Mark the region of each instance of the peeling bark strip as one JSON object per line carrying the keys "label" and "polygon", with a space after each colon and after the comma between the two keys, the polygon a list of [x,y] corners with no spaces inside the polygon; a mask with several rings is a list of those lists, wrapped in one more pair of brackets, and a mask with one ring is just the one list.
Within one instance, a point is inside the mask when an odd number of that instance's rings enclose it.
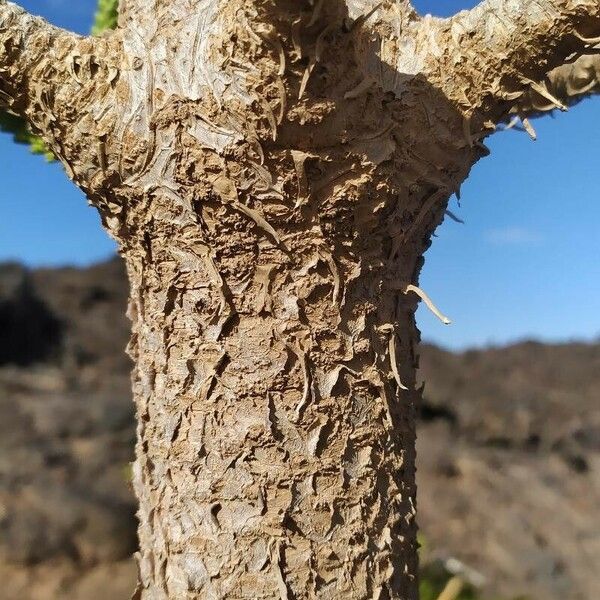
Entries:
{"label": "peeling bark strip", "polygon": [[600,6],[596,0],[490,0],[449,20],[419,18],[407,1],[345,0],[121,0],[120,29],[104,39],[82,38],[54,28],[0,0],[0,104],[30,120],[97,208],[126,261],[131,285],[133,384],[139,422],[134,482],[140,505],[139,585],[135,597],[144,600],[294,599],[413,600],[417,598],[414,451],[416,343],[415,308],[420,297],[446,322],[417,283],[423,254],[453,192],[459,189],[474,162],[487,153],[482,141],[509,112],[526,113],[531,94],[561,101],[592,89],[592,82],[558,95],[542,78],[556,67],[592,50],[600,33]]}
{"label": "peeling bark strip", "polygon": [[[563,65],[551,71],[540,84],[551,96],[567,107],[577,103],[587,96],[600,93],[600,39],[596,38],[590,40],[590,44],[596,44],[589,49],[597,53],[573,57],[574,62]],[[548,100],[547,95],[538,93],[534,88],[519,101],[518,105],[511,111],[520,116],[526,128],[527,115],[534,116],[556,109],[556,103]]]}

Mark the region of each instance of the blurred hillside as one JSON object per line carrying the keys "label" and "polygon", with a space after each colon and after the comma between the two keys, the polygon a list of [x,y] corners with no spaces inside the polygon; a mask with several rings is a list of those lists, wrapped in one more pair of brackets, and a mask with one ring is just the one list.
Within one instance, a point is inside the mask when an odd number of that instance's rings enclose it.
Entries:
{"label": "blurred hillside", "polygon": [[[129,389],[129,362],[123,352],[129,334],[125,315],[126,283],[121,261],[115,260],[91,268],[27,271],[18,265],[0,265],[0,581],[0,600],[117,600],[129,598],[136,577],[130,555],[135,549],[135,505],[128,482],[134,436],[133,413]],[[419,429],[419,516],[425,547],[423,553],[426,564],[443,564],[481,586],[483,597],[590,600],[600,597],[597,567],[600,550],[600,345],[522,343],[511,347],[453,354],[426,345],[421,350],[421,375],[427,382]]]}

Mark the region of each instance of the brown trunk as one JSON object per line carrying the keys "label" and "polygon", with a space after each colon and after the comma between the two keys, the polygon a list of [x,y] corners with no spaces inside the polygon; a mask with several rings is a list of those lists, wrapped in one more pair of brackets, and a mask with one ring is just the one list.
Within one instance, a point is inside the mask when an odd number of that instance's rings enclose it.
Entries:
{"label": "brown trunk", "polygon": [[[140,423],[134,484],[140,501],[140,599],[415,599],[417,595],[414,409],[419,395],[415,379],[417,333],[414,315],[420,257],[452,191],[481,150],[464,139],[462,116],[418,78],[406,85],[403,100],[368,82],[375,72],[391,85],[399,85],[364,44],[359,31],[344,25],[344,14],[329,6],[320,18],[332,23],[325,37],[322,24],[305,24],[298,35],[308,59],[300,59],[291,42],[278,49],[274,35],[295,20],[294,8],[239,23],[222,43],[233,66],[253,58],[243,72],[261,82],[249,107],[230,101],[229,115],[215,108],[205,98],[201,122],[197,103],[173,99],[156,119],[156,143],[169,151],[145,162],[138,199],[123,216],[118,230],[128,235],[124,251],[132,287],[134,389]],[[241,140],[233,152],[207,149],[206,140],[233,128]],[[357,43],[363,53],[359,63],[339,64],[335,57],[357,55]],[[173,173],[169,183],[156,179],[156,173]],[[318,46],[320,64],[311,64]],[[427,109],[416,99],[427,96]]]}
{"label": "brown trunk", "polygon": [[373,266],[380,255],[378,247],[331,247],[300,229],[288,255],[268,242],[252,222],[241,223],[235,213],[216,203],[201,208],[205,234],[190,224],[190,237],[171,236],[150,229],[143,253],[127,257],[133,292],[131,307],[134,329],[131,351],[136,363],[134,387],[139,419],[138,455],[134,481],[140,503],[140,598],[249,598],[415,598],[414,412],[417,395],[414,378],[416,332],[411,298],[385,287],[385,270]]}
{"label": "brown trunk", "polygon": [[[415,380],[417,331],[413,320],[417,297],[407,285],[415,282],[425,238],[440,217],[439,210],[422,213],[423,191],[418,184],[400,194],[391,171],[380,177],[358,165],[340,177],[340,164],[335,163],[311,183],[314,190],[299,208],[297,192],[245,209],[208,195],[178,207],[175,196],[154,194],[151,203],[153,218],[125,251],[132,288],[130,311],[134,331],[130,352],[136,363],[134,389],[140,423],[135,481],[140,504],[140,598],[353,598],[416,599],[416,549],[414,451],[414,413],[419,394]],[[402,227],[401,222],[422,223],[418,229]]]}

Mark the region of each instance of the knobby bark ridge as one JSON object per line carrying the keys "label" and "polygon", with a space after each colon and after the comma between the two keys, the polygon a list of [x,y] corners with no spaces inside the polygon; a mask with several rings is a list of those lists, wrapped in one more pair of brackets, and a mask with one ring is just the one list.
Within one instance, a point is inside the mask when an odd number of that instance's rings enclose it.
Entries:
{"label": "knobby bark ridge", "polygon": [[[539,84],[540,88],[529,90],[511,110],[510,128],[520,122],[533,139],[537,139],[537,135],[534,127],[530,120],[531,117],[537,117],[556,110],[566,110],[586,97],[600,92],[600,44],[591,48],[596,54],[574,55],[572,63],[567,63],[553,70]],[[599,38],[590,42],[600,42]]]}
{"label": "knobby bark ridge", "polygon": [[[415,374],[419,335],[413,316],[419,298],[447,322],[417,283],[422,257],[453,193],[457,194],[473,163],[488,153],[483,141],[511,112],[525,116],[553,104],[552,72],[597,49],[600,11],[597,0],[489,0],[448,20],[418,16],[408,1],[342,0],[123,0],[118,30],[102,38],[83,38],[57,29],[0,0],[0,101],[4,107],[27,118],[65,165],[68,175],[85,191],[126,260],[131,286],[133,385],[138,417],[138,436],[134,483],[140,506],[139,584],[134,597],[145,600],[203,599],[416,599],[417,593],[415,453],[415,409],[421,393]],[[591,80],[585,85],[564,88],[571,99],[592,90]]]}

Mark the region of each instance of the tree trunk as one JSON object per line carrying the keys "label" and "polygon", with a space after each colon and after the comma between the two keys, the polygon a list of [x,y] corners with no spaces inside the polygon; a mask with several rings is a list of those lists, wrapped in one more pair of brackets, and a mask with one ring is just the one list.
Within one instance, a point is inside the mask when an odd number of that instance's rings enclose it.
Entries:
{"label": "tree trunk", "polygon": [[[240,223],[237,215],[221,203],[202,200],[200,211],[205,233],[190,224],[187,236],[167,233],[162,226],[149,230],[145,248],[126,255],[132,286],[131,312],[134,335],[130,350],[136,364],[134,386],[139,419],[135,488],[140,501],[140,598],[415,598],[416,547],[414,462],[415,354],[414,302],[384,278],[396,271],[381,268],[378,244],[327,244],[320,232],[291,223],[287,252],[268,242],[253,222]],[[338,208],[355,209],[348,201]]]}
{"label": "tree trunk", "polygon": [[[198,105],[175,97],[162,109],[151,148],[134,177],[137,190],[118,226],[128,232],[124,251],[132,287],[134,386],[139,422],[135,486],[140,502],[140,598],[272,598],[416,598],[415,449],[414,415],[418,394],[415,378],[417,332],[413,318],[418,296],[407,286],[416,283],[422,253],[443,213],[443,201],[479,151],[464,140],[462,115],[419,78],[407,85],[402,102],[389,91],[402,82],[370,51],[372,41],[352,26],[346,11],[333,3],[322,6],[318,21],[294,6],[226,15],[235,24],[215,46],[223,49],[226,76],[256,81],[244,92],[231,86],[223,92],[228,111],[215,107],[215,96],[201,97],[203,120],[198,120]],[[390,159],[409,138],[412,142],[401,173]],[[237,136],[235,151],[222,151],[218,136]],[[431,119],[442,120],[427,137],[418,134],[431,127]],[[357,62],[339,63],[339,55],[357,56]],[[427,109],[416,101],[417,93],[429,97]],[[150,76],[144,64],[137,72],[141,82]],[[287,30],[301,16],[300,28],[291,36]],[[373,77],[383,78],[385,87],[375,87]],[[241,98],[245,92],[253,98],[248,105]],[[440,157],[441,164],[422,157]]]}
{"label": "tree trunk", "polygon": [[[418,401],[415,307],[420,296],[444,322],[448,322],[417,285],[422,256],[451,196],[486,149],[482,141],[542,77],[572,53],[590,49],[589,33],[600,31],[600,8],[594,0],[548,2],[491,0],[451,20],[420,19],[406,0],[379,3],[374,0],[206,0],[193,10],[188,0],[123,0],[119,31],[108,39],[82,40],[46,27],[0,0],[0,98],[41,131],[100,212],[107,229],[119,242],[131,283],[133,382],[139,422],[134,481],[140,505],[139,599],[414,600],[417,596],[415,500],[415,408]],[[30,71],[44,75],[43,84],[21,75]],[[21,44],[19,25],[35,43]],[[52,53],[40,53],[44,39],[51,41]]]}

